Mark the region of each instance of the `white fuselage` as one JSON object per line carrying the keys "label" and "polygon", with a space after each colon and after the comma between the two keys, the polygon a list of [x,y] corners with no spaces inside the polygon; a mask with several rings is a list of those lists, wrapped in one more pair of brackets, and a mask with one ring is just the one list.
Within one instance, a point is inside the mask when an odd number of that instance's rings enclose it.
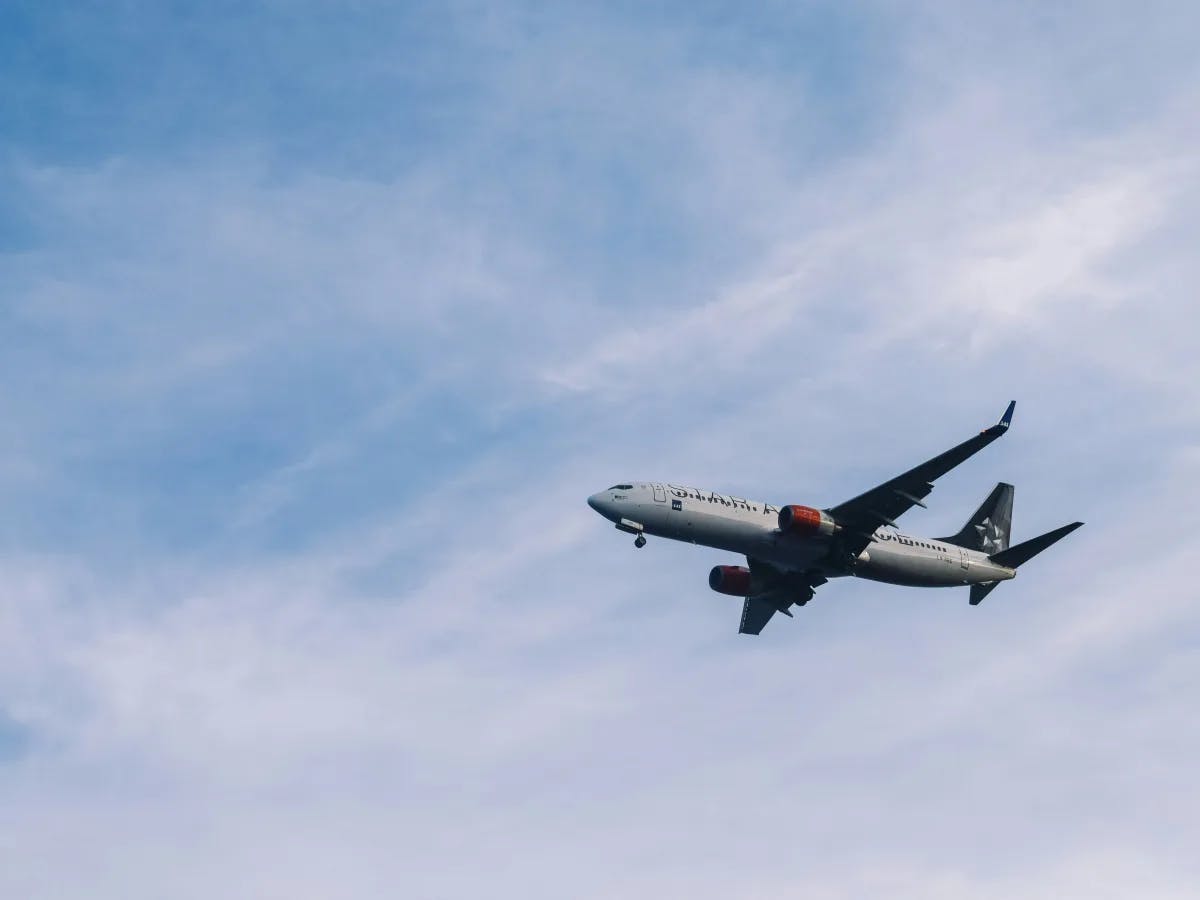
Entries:
{"label": "white fuselage", "polygon": [[818,573],[826,577],[851,575],[887,583],[915,586],[959,586],[1014,578],[1015,570],[992,562],[986,554],[936,540],[906,535],[887,527],[876,530],[869,545],[847,566],[846,561],[831,558],[831,537],[803,536],[781,531],[778,524],[779,506],[672,484],[633,482],[599,492],[588,499],[589,505],[624,530],[717,548],[767,562],[786,571]]}

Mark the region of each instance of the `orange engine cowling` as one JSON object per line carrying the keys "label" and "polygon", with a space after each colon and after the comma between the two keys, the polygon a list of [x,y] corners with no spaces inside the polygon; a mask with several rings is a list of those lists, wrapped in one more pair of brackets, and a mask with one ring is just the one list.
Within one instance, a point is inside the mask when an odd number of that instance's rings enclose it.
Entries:
{"label": "orange engine cowling", "polygon": [[751,573],[747,568],[739,566],[716,566],[711,571],[709,577],[709,585],[716,592],[734,596],[745,597],[750,594]]}
{"label": "orange engine cowling", "polygon": [[778,516],[778,524],[781,531],[788,532],[804,536],[831,535],[837,530],[836,522],[824,511],[801,505],[788,505],[780,509]]}

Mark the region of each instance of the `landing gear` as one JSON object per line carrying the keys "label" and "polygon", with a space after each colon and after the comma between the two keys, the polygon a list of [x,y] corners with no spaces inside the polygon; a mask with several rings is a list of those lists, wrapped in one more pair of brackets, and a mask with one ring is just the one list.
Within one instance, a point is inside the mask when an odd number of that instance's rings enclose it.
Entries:
{"label": "landing gear", "polygon": [[644,526],[638,522],[624,518],[621,518],[615,525],[616,529],[634,535],[635,539],[634,543],[635,547],[641,549],[646,543],[646,539],[643,533]]}

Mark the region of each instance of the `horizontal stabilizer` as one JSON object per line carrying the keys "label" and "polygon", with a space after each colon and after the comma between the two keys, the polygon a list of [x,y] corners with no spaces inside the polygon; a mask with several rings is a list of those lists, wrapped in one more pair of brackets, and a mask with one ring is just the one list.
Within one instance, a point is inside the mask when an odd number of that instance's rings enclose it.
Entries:
{"label": "horizontal stabilizer", "polygon": [[977,605],[1001,582],[996,581],[992,582],[972,584],[970,588],[970,605]]}
{"label": "horizontal stabilizer", "polygon": [[1084,524],[1083,522],[1075,522],[1009,548],[998,553],[993,554],[989,557],[994,563],[1011,568],[1016,568],[1052,545]]}

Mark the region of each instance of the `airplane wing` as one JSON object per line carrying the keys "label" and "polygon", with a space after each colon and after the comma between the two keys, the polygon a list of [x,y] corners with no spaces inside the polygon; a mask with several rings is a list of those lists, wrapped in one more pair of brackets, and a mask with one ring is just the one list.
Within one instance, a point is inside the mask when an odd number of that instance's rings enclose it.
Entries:
{"label": "airplane wing", "polygon": [[895,525],[895,519],[915,505],[926,506],[922,501],[933,489],[932,482],[969,458],[1005,433],[1010,425],[1015,406],[1012,400],[998,423],[941,454],[866,492],[826,511],[843,527],[842,550],[851,556],[856,556],[868,545],[875,530],[883,525]]}
{"label": "airplane wing", "polygon": [[742,634],[758,635],[777,610],[775,604],[760,596],[758,597],[745,597],[739,631]]}
{"label": "airplane wing", "polygon": [[744,601],[739,633],[758,635],[777,611],[791,618],[790,608],[793,604],[804,605],[813,596],[815,588],[826,581],[824,576],[786,572],[760,560],[748,557],[747,560],[752,573],[753,583],[763,584],[761,593],[746,597]]}

